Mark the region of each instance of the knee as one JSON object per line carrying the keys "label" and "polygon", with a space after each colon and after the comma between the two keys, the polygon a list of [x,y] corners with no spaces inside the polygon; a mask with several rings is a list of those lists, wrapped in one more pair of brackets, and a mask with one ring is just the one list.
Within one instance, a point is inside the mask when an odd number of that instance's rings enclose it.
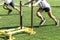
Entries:
{"label": "knee", "polygon": [[36,16],[39,16],[38,12],[37,11]]}
{"label": "knee", "polygon": [[39,12],[37,12],[36,15],[39,16],[42,14]]}
{"label": "knee", "polygon": [[2,7],[5,9],[8,7],[4,6]]}

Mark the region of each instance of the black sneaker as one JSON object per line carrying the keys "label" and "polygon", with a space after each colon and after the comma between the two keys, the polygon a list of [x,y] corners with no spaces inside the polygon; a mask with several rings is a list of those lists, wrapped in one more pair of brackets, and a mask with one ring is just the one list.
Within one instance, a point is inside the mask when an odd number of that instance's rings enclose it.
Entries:
{"label": "black sneaker", "polygon": [[43,24],[47,21],[45,20],[46,19],[42,20],[41,21],[39,24],[39,26],[45,25]]}
{"label": "black sneaker", "polygon": [[59,26],[59,21],[55,22],[55,25],[58,26]]}
{"label": "black sneaker", "polygon": [[8,9],[8,15],[12,12],[11,8],[9,11]]}

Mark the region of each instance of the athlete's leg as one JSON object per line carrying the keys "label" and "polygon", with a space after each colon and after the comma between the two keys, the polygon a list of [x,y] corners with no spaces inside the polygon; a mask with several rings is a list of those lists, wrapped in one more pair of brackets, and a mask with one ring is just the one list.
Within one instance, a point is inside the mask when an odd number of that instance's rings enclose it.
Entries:
{"label": "athlete's leg", "polygon": [[4,3],[3,8],[7,10],[8,10],[8,14],[11,13],[12,10],[6,6],[8,6],[8,4]]}
{"label": "athlete's leg", "polygon": [[58,26],[59,24],[58,20],[55,18],[56,17],[52,15],[52,11],[51,10],[49,11],[48,12],[49,17],[53,19],[55,21],[55,25]]}
{"label": "athlete's leg", "polygon": [[41,23],[40,21],[39,26],[43,25],[45,22],[46,21],[41,14],[43,11],[41,8],[39,8],[36,14],[41,20]]}
{"label": "athlete's leg", "polygon": [[36,15],[42,20],[44,19],[42,15],[41,14],[43,11],[40,7],[37,11]]}
{"label": "athlete's leg", "polygon": [[14,9],[18,11],[19,13],[20,10],[14,5],[13,0],[10,4],[11,7],[12,5],[13,9]]}
{"label": "athlete's leg", "polygon": [[18,11],[19,12],[21,11],[15,6],[14,5],[14,9]]}
{"label": "athlete's leg", "polygon": [[4,3],[3,8],[7,10],[9,10],[9,9],[8,6],[7,8],[8,4]]}

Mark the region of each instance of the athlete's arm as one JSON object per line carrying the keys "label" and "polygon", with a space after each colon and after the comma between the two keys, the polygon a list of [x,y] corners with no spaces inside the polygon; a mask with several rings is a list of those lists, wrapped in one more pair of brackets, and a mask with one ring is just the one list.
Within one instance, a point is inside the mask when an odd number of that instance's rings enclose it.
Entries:
{"label": "athlete's arm", "polygon": [[23,5],[26,5],[32,2],[33,1],[35,0],[30,0],[32,1],[29,1]]}
{"label": "athlete's arm", "polygon": [[41,1],[42,0],[38,0],[33,6],[37,6]]}

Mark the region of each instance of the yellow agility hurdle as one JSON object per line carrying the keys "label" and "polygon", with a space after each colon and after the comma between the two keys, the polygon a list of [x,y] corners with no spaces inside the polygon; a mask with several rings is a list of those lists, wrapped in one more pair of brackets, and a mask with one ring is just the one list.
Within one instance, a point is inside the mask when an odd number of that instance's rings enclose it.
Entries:
{"label": "yellow agility hurdle", "polygon": [[31,35],[37,33],[32,30],[34,29],[23,27],[22,30],[19,26],[19,28],[9,29],[4,30],[0,30],[0,35],[8,36],[8,39],[6,40],[11,40],[15,39],[12,35],[17,33],[24,32],[29,33]]}

